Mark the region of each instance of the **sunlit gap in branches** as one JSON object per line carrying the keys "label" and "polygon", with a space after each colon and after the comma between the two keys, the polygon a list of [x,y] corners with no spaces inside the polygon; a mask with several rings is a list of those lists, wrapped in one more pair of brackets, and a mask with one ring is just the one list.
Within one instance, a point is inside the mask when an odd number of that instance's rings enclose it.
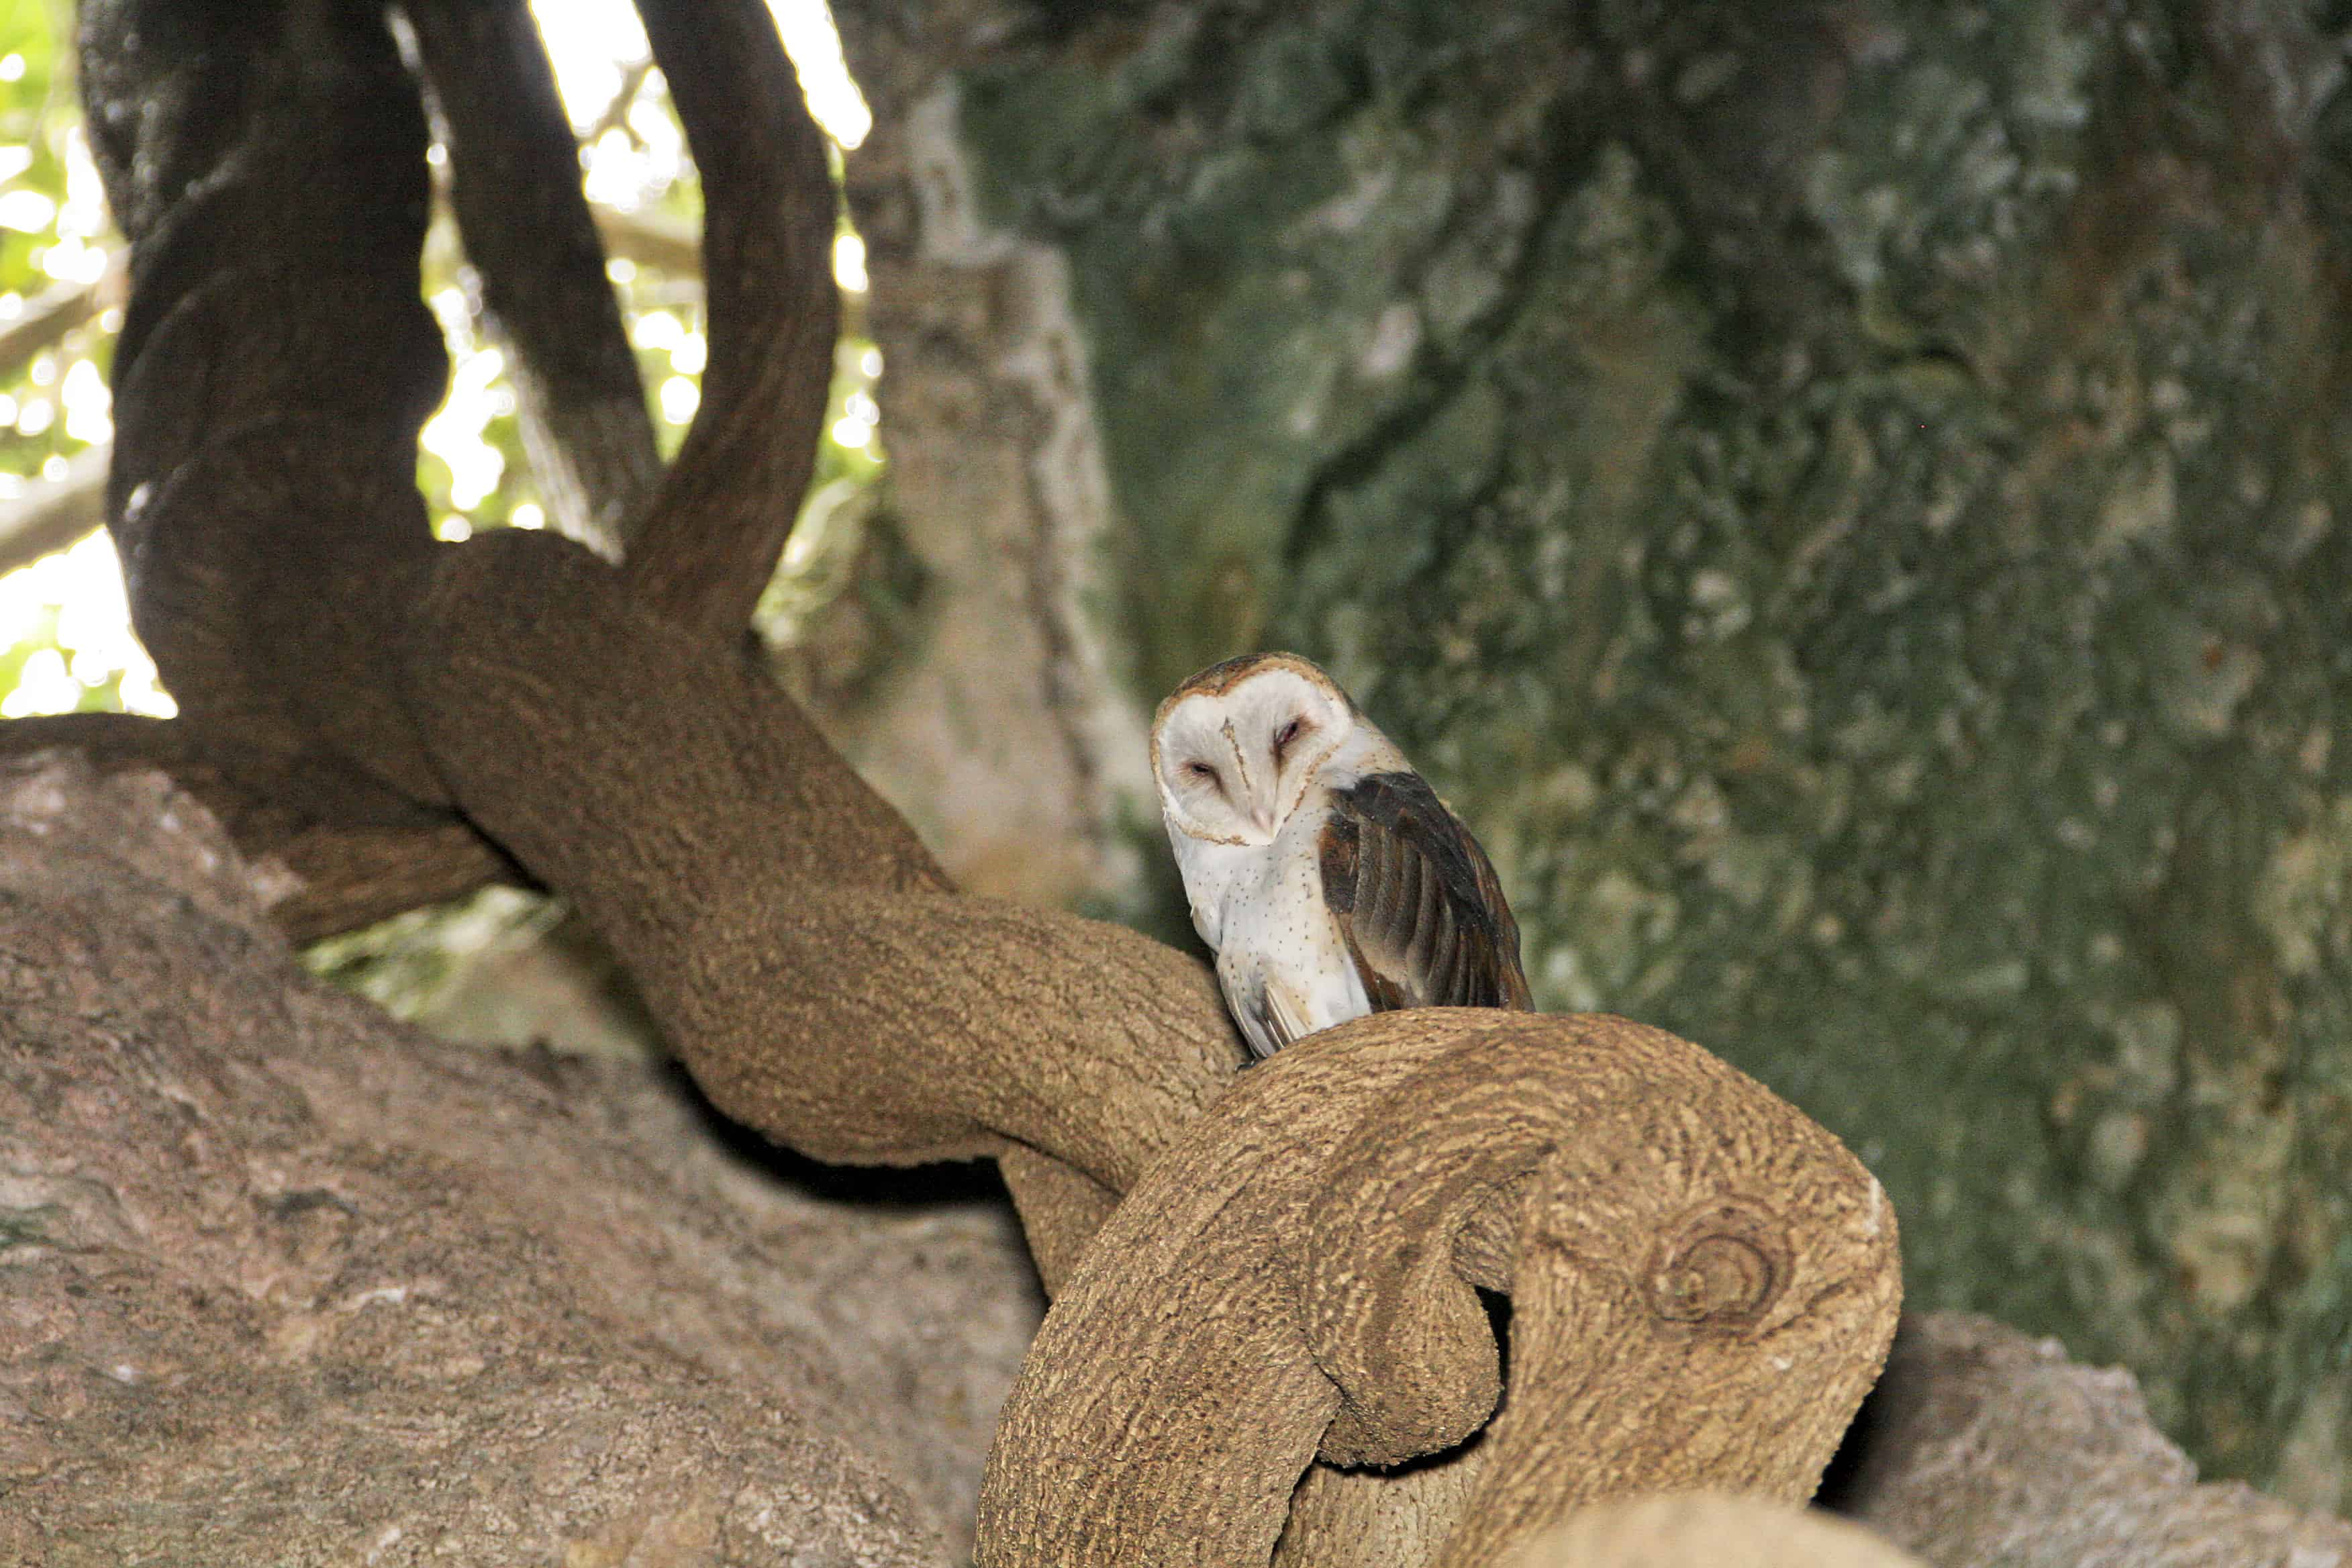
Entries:
{"label": "sunlit gap in branches", "polygon": [[0,366],[0,568],[14,567],[0,575],[0,718],[82,710],[122,710],[166,717],[176,711],[129,626],[121,577],[109,538],[96,531],[106,454],[113,431],[106,371],[121,319],[121,241],[111,231],[99,176],[84,139],[71,79],[69,26],[61,6],[0,5],[0,339],[8,348]]}
{"label": "sunlit gap in branches", "polygon": [[[129,625],[121,574],[110,540],[95,524],[112,425],[106,372],[121,322],[123,242],[111,227],[82,133],[71,75],[71,32],[58,6],[0,3],[0,336],[16,350],[0,368],[0,716],[116,709],[168,718],[175,710]],[[708,346],[695,248],[701,199],[684,140],[630,0],[533,0],[564,104],[582,142],[583,185],[608,236],[609,265],[666,455],[675,449],[697,407]],[[418,478],[441,538],[459,540],[486,526],[543,527],[550,520],[523,460],[515,393],[504,353],[490,342],[451,221],[443,212],[426,246],[424,289],[452,351],[450,392],[423,432]],[[883,466],[876,385],[882,360],[863,331],[864,246],[844,222],[834,265],[847,307],[824,447],[804,525],[796,531],[766,618],[783,621],[836,557],[843,495],[870,488]],[[849,73],[824,0],[769,0],[815,116],[841,150],[855,149],[871,131],[872,116]]]}

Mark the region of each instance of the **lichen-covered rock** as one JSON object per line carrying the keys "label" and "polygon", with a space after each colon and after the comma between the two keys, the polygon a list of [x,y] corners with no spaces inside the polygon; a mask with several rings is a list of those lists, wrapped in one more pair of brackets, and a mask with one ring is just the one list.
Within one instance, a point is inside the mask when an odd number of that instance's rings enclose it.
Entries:
{"label": "lichen-covered rock", "polygon": [[2131,1374],[2071,1363],[2056,1341],[2035,1341],[1990,1320],[1959,1312],[1906,1318],[1885,1374],[1852,1434],[1832,1493],[1836,1508],[1941,1568],[2081,1568],[2093,1563],[2134,1568],[2332,1568],[2352,1563],[2352,1523],[2292,1508],[2238,1483],[2197,1484],[2195,1466],[2152,1426]]}
{"label": "lichen-covered rock", "polygon": [[0,789],[0,1560],[49,1564],[185,1563],[917,1564],[968,1549],[976,1478],[995,1413],[1040,1310],[1009,1215],[987,1202],[929,1206],[851,1202],[794,1190],[736,1152],[675,1079],[639,1066],[444,1047],[303,975],[269,924],[250,877],[204,812],[153,774],[100,780],[76,763],[15,767]]}
{"label": "lichen-covered rock", "polygon": [[[1321,659],[1408,749],[1492,850],[1518,912],[1541,1005],[1631,1013],[1725,1053],[1832,1127],[1881,1174],[1904,1217],[1914,1300],[1988,1310],[2139,1371],[2158,1417],[2210,1466],[2340,1505],[2352,1429],[2352,752],[2337,734],[2352,695],[2352,480],[2342,354],[2352,241],[2341,25],[2315,7],[2055,6],[2042,0],[1818,6],[1402,0],[1082,8],[961,0],[924,7],[842,5],[852,61],[877,99],[877,153],[850,186],[885,290],[954,272],[946,227],[1063,267],[1108,482],[1093,548],[1133,712],[1211,658],[1283,645]],[[926,386],[965,367],[882,316],[896,450],[941,439]]]}

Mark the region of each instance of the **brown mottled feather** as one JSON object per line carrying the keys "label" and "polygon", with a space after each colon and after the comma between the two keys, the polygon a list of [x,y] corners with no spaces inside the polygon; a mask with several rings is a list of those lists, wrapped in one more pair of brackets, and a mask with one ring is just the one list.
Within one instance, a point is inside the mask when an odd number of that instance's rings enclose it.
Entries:
{"label": "brown mottled feather", "polygon": [[1436,1005],[1471,1005],[1528,1009],[1532,1001],[1519,963],[1517,930],[1491,865],[1477,843],[1417,773],[1400,772],[1368,775],[1350,789],[1333,792],[1333,808],[1320,837],[1318,850],[1324,891],[1375,1011]]}

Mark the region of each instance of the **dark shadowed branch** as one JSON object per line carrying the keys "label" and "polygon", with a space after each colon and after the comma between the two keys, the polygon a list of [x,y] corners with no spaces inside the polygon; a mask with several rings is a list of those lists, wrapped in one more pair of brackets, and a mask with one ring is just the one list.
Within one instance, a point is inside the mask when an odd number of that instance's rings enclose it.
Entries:
{"label": "dark shadowed branch", "polygon": [[452,198],[464,243],[497,332],[510,345],[523,433],[533,475],[559,531],[614,559],[658,482],[660,466],[642,385],[605,269],[604,254],[581,186],[578,150],[542,45],[525,0],[405,0],[450,156]]}
{"label": "dark shadowed branch", "polygon": [[[251,11],[194,11],[158,0],[94,0],[81,10],[82,75],[93,153],[132,249],[132,291],[114,362],[117,432],[107,506],[137,626],[181,709],[179,739],[164,747],[288,816],[268,837],[310,842],[317,868],[341,866],[317,836],[417,833],[439,845],[417,885],[449,890],[462,864],[478,879],[497,861],[479,846],[451,856],[461,833],[392,690],[392,654],[410,630],[400,585],[428,565],[434,545],[415,485],[415,436],[444,390],[446,353],[420,297],[417,259],[426,216],[425,130],[415,87],[379,15],[316,0]],[[358,898],[315,889],[319,907],[390,913],[357,886]],[[383,885],[387,858],[380,842],[357,858],[369,884]],[[45,725],[8,732],[10,748],[45,743]]]}

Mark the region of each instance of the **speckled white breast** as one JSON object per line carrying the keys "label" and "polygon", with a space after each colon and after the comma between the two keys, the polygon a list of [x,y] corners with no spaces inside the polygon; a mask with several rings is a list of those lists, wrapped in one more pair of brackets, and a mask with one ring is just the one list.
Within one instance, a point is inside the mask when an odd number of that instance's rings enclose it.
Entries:
{"label": "speckled white breast", "polygon": [[1257,847],[1193,846],[1209,863],[1187,868],[1187,884],[1210,897],[1194,900],[1195,925],[1217,952],[1216,972],[1228,1003],[1258,1055],[1268,1055],[1282,1042],[1258,1026],[1261,1004],[1297,1034],[1310,1033],[1366,1014],[1371,1006],[1322,891],[1318,840],[1328,809],[1318,791],[1290,816],[1271,844]]}

